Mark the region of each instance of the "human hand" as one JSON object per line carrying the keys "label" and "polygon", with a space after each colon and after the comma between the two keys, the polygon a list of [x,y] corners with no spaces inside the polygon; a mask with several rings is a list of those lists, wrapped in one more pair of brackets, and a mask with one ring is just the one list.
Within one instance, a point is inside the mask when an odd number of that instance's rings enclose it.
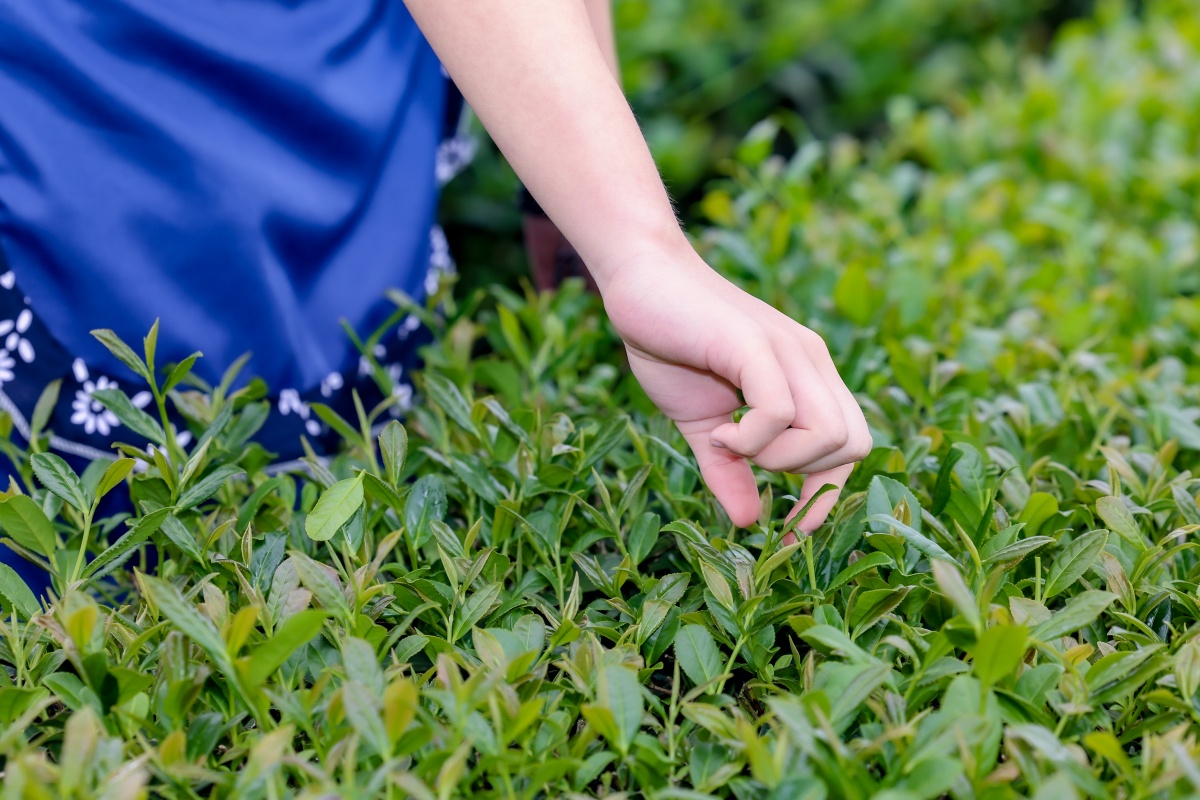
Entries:
{"label": "human hand", "polygon": [[[821,337],[717,275],[688,248],[688,253],[648,259],[615,271],[601,286],[608,314],[625,342],[633,371],[652,401],[677,424],[694,453],[705,482],[736,525],[746,527],[758,519],[760,501],[750,462],[769,470],[807,475],[794,515],[825,483],[841,489],[855,462],[869,454],[872,442],[862,411],[840,377]],[[809,534],[824,521],[837,499],[838,491],[830,491],[818,498],[796,529]],[[732,422],[732,413],[746,405],[749,409],[738,423]]]}

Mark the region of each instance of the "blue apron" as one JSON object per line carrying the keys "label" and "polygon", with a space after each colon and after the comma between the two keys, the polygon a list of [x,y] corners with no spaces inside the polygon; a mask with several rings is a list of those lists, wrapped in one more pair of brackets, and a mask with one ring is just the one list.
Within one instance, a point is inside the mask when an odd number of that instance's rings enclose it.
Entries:
{"label": "blue apron", "polygon": [[24,436],[36,397],[52,379],[64,381],[51,425],[53,450],[85,459],[112,455],[111,442],[146,443],[91,397],[93,390],[117,385],[143,407],[150,397],[132,373],[89,334],[110,327],[136,348],[157,317],[162,319],[157,362],[163,365],[202,351],[195,373],[212,384],[244,353],[252,353],[243,375],[265,379],[273,412],[256,438],[282,460],[297,455],[301,434],[320,446],[328,431],[308,406],[318,400],[350,413],[349,390],[357,386],[368,404],[394,393],[401,412],[412,393],[407,380],[419,327],[415,318],[403,317],[366,358],[350,343],[343,324],[364,337],[396,311],[384,293],[394,287],[419,300],[453,264],[434,219],[438,187],[470,156],[470,143],[454,132],[458,99],[432,51],[400,0],[0,0],[0,404]]}

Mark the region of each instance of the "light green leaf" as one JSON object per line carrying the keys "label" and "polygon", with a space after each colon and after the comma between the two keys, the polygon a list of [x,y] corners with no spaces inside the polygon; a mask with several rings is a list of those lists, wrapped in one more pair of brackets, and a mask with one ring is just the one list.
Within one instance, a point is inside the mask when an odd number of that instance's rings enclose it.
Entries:
{"label": "light green leaf", "polygon": [[120,389],[109,388],[92,391],[92,397],[115,415],[120,422],[139,435],[160,446],[165,443],[166,437],[160,424],[146,412],[134,405],[131,399]]}
{"label": "light green leaf", "polygon": [[41,607],[33,593],[17,573],[6,564],[0,563],[0,594],[9,606],[20,613],[27,621],[41,612]]}
{"label": "light green leaf", "polygon": [[1064,608],[1056,612],[1047,620],[1034,627],[1030,633],[1032,638],[1048,642],[1073,633],[1090,624],[1101,615],[1116,598],[1115,594],[1103,591],[1088,590],[1073,596]]}
{"label": "light green leaf", "polygon": [[40,507],[27,495],[15,495],[0,503],[0,528],[17,543],[40,555],[51,557],[58,546],[52,524]]}
{"label": "light green leaf", "polygon": [[186,599],[175,586],[167,581],[148,575],[141,575],[140,579],[150,600],[173,626],[188,637],[204,651],[223,672],[231,672],[232,665],[221,636],[211,621],[202,615],[195,606]]}
{"label": "light green leaf", "polygon": [[363,472],[356,477],[339,481],[323,493],[305,521],[305,529],[308,536],[315,541],[326,541],[332,538],[343,525],[349,520],[362,504],[364,499],[363,484]]}
{"label": "light green leaf", "polygon": [[611,713],[615,724],[616,742],[614,742],[620,752],[627,753],[640,727],[644,708],[641,685],[634,671],[623,666],[614,666],[605,667],[599,676],[598,697],[599,704]]}
{"label": "light green leaf", "polygon": [[697,686],[704,685],[723,673],[723,666],[718,648],[711,634],[705,627],[695,624],[689,624],[681,627],[675,637],[674,646],[677,660],[688,678]]}
{"label": "light green leaf", "polygon": [[1103,529],[1098,529],[1084,534],[1070,543],[1058,554],[1049,570],[1043,597],[1049,599],[1064,591],[1089,570],[1107,543],[1109,532]]}
{"label": "light green leaf", "polygon": [[1012,625],[997,625],[987,629],[979,639],[974,649],[973,669],[977,678],[986,686],[992,686],[1013,673],[1022,661],[1025,653],[1028,633],[1024,626]]}
{"label": "light green leaf", "polygon": [[185,491],[178,501],[178,507],[182,512],[198,505],[211,497],[227,482],[235,476],[245,473],[241,467],[234,465],[224,465],[207,474]]}
{"label": "light green leaf", "polygon": [[87,567],[83,573],[86,578],[97,578],[107,574],[122,564],[134,551],[136,547],[144,542],[160,527],[165,519],[175,509],[167,507],[157,510],[140,518],[114,543],[99,554]]}
{"label": "light green leaf", "polygon": [[247,685],[252,687],[262,685],[283,665],[292,654],[312,640],[320,631],[328,614],[322,610],[306,609],[291,616],[280,626],[268,640],[254,649],[248,658],[244,659],[245,669],[244,674]]}
{"label": "light green leaf", "polygon": [[60,456],[49,453],[36,453],[30,459],[35,474],[43,486],[82,513],[91,507],[91,497],[75,473]]}

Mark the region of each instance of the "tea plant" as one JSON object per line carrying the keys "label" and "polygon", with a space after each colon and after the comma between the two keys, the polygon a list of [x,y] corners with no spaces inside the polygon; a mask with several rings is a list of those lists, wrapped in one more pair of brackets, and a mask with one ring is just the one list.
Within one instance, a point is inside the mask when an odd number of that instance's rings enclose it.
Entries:
{"label": "tea plant", "polygon": [[[765,475],[761,520],[746,531],[732,528],[703,488],[686,448],[617,365],[618,346],[595,301],[574,284],[551,296],[497,290],[439,297],[445,313],[419,312],[437,333],[418,381],[422,401],[401,425],[378,406],[351,420],[319,412],[346,442],[336,459],[306,458],[304,472],[274,474],[251,437],[266,412],[257,387],[197,389],[182,368],[153,367],[154,330],[139,354],[105,333],[103,339],[188,425],[192,444],[179,446],[168,416],[139,413],[116,389],[102,397],[134,441],[79,474],[46,450],[44,424],[33,442],[4,444],[20,467],[0,500],[3,542],[53,573],[53,597],[41,599],[0,568],[0,752],[4,797],[638,797],[833,798],[1188,797],[1200,792],[1200,555],[1200,462],[1196,181],[1187,146],[1199,142],[1200,27],[1186,3],[1157,0],[1138,19],[1115,5],[1064,32],[1052,54],[951,112],[893,105],[896,134],[871,149],[847,142],[780,161],[758,131],[742,148],[740,173],[705,202],[714,224],[697,238],[722,269],[821,329],[868,412],[877,447],[856,471],[832,518],[811,537],[786,546],[784,518],[801,478]],[[99,497],[127,496],[130,513],[99,518]]]}

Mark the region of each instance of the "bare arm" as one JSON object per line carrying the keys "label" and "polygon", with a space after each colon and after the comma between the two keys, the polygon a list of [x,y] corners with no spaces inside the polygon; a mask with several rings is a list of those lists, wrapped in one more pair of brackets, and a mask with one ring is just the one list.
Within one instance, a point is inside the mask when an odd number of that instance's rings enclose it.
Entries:
{"label": "bare arm", "polygon": [[[593,274],[613,323],[627,345],[631,366],[652,400],[677,424],[695,453],[706,482],[737,525],[750,525],[758,515],[758,493],[747,458],[768,469],[809,474],[801,500],[825,483],[843,484],[853,462],[870,450],[870,435],[858,406],[842,382],[822,341],[812,332],[719,277],[696,254],[683,233],[638,125],[611,71],[584,0],[407,0],[408,7],[478,116],[530,191],[575,247]],[[809,531],[827,516],[835,497],[821,497],[801,526]],[[744,402],[751,408],[736,424],[731,416]]]}

